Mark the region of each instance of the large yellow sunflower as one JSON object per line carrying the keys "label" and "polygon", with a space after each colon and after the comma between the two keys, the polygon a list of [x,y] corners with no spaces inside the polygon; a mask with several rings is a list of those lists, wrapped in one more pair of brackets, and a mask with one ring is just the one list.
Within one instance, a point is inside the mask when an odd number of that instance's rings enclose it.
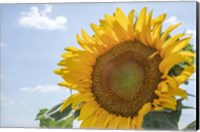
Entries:
{"label": "large yellow sunflower", "polygon": [[[77,120],[82,120],[81,128],[125,128],[140,129],[142,125],[144,115],[151,111],[167,109],[175,110],[177,105],[176,96],[187,98],[187,93],[182,89],[179,86],[187,80],[189,76],[193,73],[195,68],[192,64],[194,57],[194,53],[182,50],[190,43],[191,36],[182,33],[169,37],[170,32],[179,26],[180,23],[170,26],[164,31],[162,31],[162,24],[165,20],[166,14],[162,14],[156,18],[152,18],[152,11],[147,14],[146,7],[141,10],[141,11],[138,17],[134,17],[134,10],[130,11],[127,17],[118,7],[113,15],[113,16],[106,14],[104,19],[100,19],[100,25],[90,24],[94,32],[94,35],[90,36],[83,30],[81,30],[82,39],[78,34],[77,37],[77,41],[83,49],[79,49],[74,47],[69,47],[64,50],[68,51],[62,55],[64,59],[57,64],[63,67],[55,71],[55,73],[60,75],[65,81],[58,84],[79,92],[72,95],[64,101],[61,110],[63,110],[70,105],[75,110],[80,110],[80,114]],[[179,75],[175,76],[169,75],[171,68],[180,63],[187,63],[187,65]]]}

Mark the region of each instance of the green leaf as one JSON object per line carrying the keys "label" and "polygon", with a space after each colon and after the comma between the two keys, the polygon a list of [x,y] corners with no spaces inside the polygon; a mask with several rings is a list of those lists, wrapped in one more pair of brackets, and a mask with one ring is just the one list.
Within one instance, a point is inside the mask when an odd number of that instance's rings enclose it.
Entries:
{"label": "green leaf", "polygon": [[191,97],[197,97],[195,95],[188,93],[186,94]]}
{"label": "green leaf", "polygon": [[72,89],[70,89],[70,95],[72,95]]}
{"label": "green leaf", "polygon": [[62,103],[60,103],[56,105],[50,109],[47,113],[48,114],[54,113],[55,111],[59,110],[60,106],[61,108]]}
{"label": "green leaf", "polygon": [[154,111],[149,113],[144,117],[143,126],[141,126],[145,129],[149,129],[148,130],[152,129],[161,130],[178,130],[178,123],[180,118],[181,112],[181,101],[183,100],[178,100],[177,103],[177,109],[175,111],[169,110],[158,111]]}
{"label": "green leaf", "polygon": [[62,113],[59,108],[59,110],[58,110],[54,113],[49,116],[54,119],[56,121],[60,120],[67,117],[70,113],[72,111],[71,106],[70,104]]}
{"label": "green leaf", "polygon": [[41,117],[45,115],[44,114],[49,110],[46,108],[42,108],[44,109],[40,109],[39,113],[36,115],[36,119],[34,120],[39,120],[41,118],[43,118]]}
{"label": "green leaf", "polygon": [[56,126],[58,128],[70,128],[72,127],[68,127],[67,121],[65,120],[61,120],[63,121],[59,121]]}
{"label": "green leaf", "polygon": [[73,115],[64,120],[58,122],[56,125],[57,128],[72,128],[73,127],[73,123],[74,117]]}
{"label": "green leaf", "polygon": [[72,128],[73,126],[73,122],[75,118],[73,117],[75,116],[69,116],[71,117],[67,118],[66,123],[67,121],[66,126],[68,128]]}
{"label": "green leaf", "polygon": [[182,49],[185,51],[189,51],[194,52],[193,47],[193,45],[192,44],[188,44],[185,48]]}
{"label": "green leaf", "polygon": [[74,112],[74,117],[77,118],[80,114],[80,110],[78,110]]}
{"label": "green leaf", "polygon": [[65,110],[61,112],[60,110],[62,103],[60,103],[56,105],[49,110],[45,108],[40,110],[36,117],[36,120],[40,120],[40,127],[45,128],[71,128],[73,123],[74,118],[75,120],[75,115],[73,114],[69,117],[68,117],[72,110],[70,104]]}
{"label": "green leaf", "polygon": [[40,127],[45,128],[54,128],[56,125],[54,121],[52,119],[48,118],[46,119],[41,119],[40,122]]}
{"label": "green leaf", "polygon": [[194,107],[188,106],[182,104],[183,98],[181,98],[177,100],[178,105],[179,109],[196,109]]}
{"label": "green leaf", "polygon": [[183,130],[196,130],[196,120],[194,121],[185,127]]}
{"label": "green leaf", "polygon": [[171,71],[175,77],[176,76],[179,75],[184,69],[182,65],[175,65],[171,70]]}
{"label": "green leaf", "polygon": [[182,105],[182,107],[180,108],[185,109],[196,109],[194,107]]}
{"label": "green leaf", "polygon": [[165,40],[166,41],[171,38],[171,37],[172,36],[168,35]]}
{"label": "green leaf", "polygon": [[184,84],[187,85],[189,84],[189,81],[185,81]]}
{"label": "green leaf", "polygon": [[40,127],[45,128],[72,128],[73,126],[73,122],[74,118],[75,117],[71,116],[69,118],[59,121],[55,121],[49,118],[45,119],[41,119],[40,122]]}
{"label": "green leaf", "polygon": [[[170,71],[169,70],[169,75],[172,76],[178,76],[185,68],[186,67],[192,64],[192,65],[196,62],[195,57],[191,57],[192,61],[192,62],[193,63],[189,64],[185,62],[182,62],[172,67]],[[182,51],[189,51],[194,53],[193,46],[192,44],[188,44],[185,48],[182,49]],[[187,81],[183,83],[187,85],[189,82]]]}

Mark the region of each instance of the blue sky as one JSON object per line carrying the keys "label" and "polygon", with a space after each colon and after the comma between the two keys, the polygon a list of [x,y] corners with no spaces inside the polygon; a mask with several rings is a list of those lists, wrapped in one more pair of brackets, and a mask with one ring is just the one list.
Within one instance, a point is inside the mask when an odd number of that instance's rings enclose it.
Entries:
{"label": "blue sky", "polygon": [[[168,14],[167,19],[163,27],[164,29],[171,24],[173,24],[181,21],[184,24],[171,34],[185,31],[193,34],[192,44],[196,44],[195,37],[195,27],[196,23],[195,12],[195,2],[151,2],[138,2],[136,3],[98,3],[66,4],[9,4],[1,4],[1,84],[1,127],[38,127],[39,122],[34,120],[36,115],[40,108],[49,108],[62,101],[69,96],[69,90],[57,86],[56,84],[62,80],[59,76],[55,75],[52,71],[58,68],[57,64],[61,59],[60,55],[64,52],[64,48],[68,46],[74,46],[79,47],[76,41],[76,33],[80,33],[81,28],[85,30],[90,34],[92,34],[89,24],[92,23],[99,23],[99,19],[103,18],[104,13],[111,14],[115,11],[116,7],[120,7],[126,14],[131,10],[135,8],[137,15],[144,6],[148,6],[148,11],[154,9],[154,17],[164,13]],[[195,110],[183,111],[180,124],[181,127],[189,123],[195,119]],[[190,86],[183,86],[188,92],[195,94],[195,81],[190,81]],[[184,103],[188,105],[195,106],[195,98],[189,98],[189,100]],[[75,121],[74,126],[78,127],[79,123]],[[195,79],[195,74],[191,78]]]}

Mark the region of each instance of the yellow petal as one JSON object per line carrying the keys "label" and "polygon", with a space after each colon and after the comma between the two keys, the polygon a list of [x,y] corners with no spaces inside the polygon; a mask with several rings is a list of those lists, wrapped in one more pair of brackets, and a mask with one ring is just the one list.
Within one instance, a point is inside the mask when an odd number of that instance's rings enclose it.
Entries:
{"label": "yellow petal", "polygon": [[163,14],[159,16],[158,17],[153,19],[151,23],[152,23],[153,27],[154,26],[158,24],[161,24],[165,19],[167,15],[165,14]]}
{"label": "yellow petal", "polygon": [[113,27],[113,23],[115,20],[116,19],[112,16],[107,14],[105,14],[105,18],[104,16],[105,20],[105,22],[108,26]]}
{"label": "yellow petal", "polygon": [[90,126],[89,124],[90,128],[96,128],[95,125],[97,121],[97,116],[95,115],[93,115],[93,117],[90,122]]}
{"label": "yellow petal", "polygon": [[78,93],[73,95],[72,95],[64,101],[61,107],[61,111],[60,109],[61,112],[72,103],[75,97],[80,95],[80,93]]}
{"label": "yellow petal", "polygon": [[77,86],[77,85],[67,82],[61,82],[57,84],[61,86],[62,86],[75,90],[85,91],[87,89],[79,89]]}
{"label": "yellow petal", "polygon": [[154,10],[150,11],[146,17],[146,20],[145,25],[149,25],[149,23],[151,27],[152,17],[153,11]]}
{"label": "yellow petal", "polygon": [[113,119],[109,122],[108,127],[108,128],[117,129],[118,128],[121,117],[120,116],[112,115],[111,119],[112,118]]}
{"label": "yellow petal", "polygon": [[162,111],[164,108],[160,106],[154,105],[156,106],[152,109],[155,111]]}
{"label": "yellow petal", "polygon": [[189,58],[192,54],[189,52],[184,51],[186,52],[181,52],[176,54],[176,53],[170,55],[163,59],[159,66],[160,71],[165,74],[162,76],[165,77],[166,77],[170,69],[175,65],[183,61],[188,61],[186,62],[190,61],[188,59],[188,56]]}
{"label": "yellow petal", "polygon": [[171,45],[175,45],[173,44],[179,39],[181,38],[179,37],[183,37],[185,34],[182,33],[180,34],[175,35],[168,39],[165,43],[161,45],[161,50],[163,50]]}
{"label": "yellow petal", "polygon": [[116,42],[115,39],[117,38],[113,37],[114,38],[110,37],[113,36],[112,33],[113,32],[110,32],[103,30],[98,26],[94,24],[90,24],[91,26],[91,27],[96,34],[95,38],[99,41],[102,41],[104,47],[106,47],[106,50],[108,46],[109,48],[111,44],[111,47]]}
{"label": "yellow petal", "polygon": [[141,129],[142,127],[143,119],[144,117],[142,115],[140,116],[135,117],[136,123],[135,129],[136,128],[137,129]]}
{"label": "yellow petal", "polygon": [[99,105],[94,101],[89,101],[91,102],[87,102],[86,105],[85,103],[80,112],[79,118],[78,116],[78,120],[82,120],[91,115],[99,108]]}
{"label": "yellow petal", "polygon": [[120,42],[126,41],[128,38],[126,31],[124,30],[120,24],[116,21],[113,23],[113,30],[118,38],[119,38]]}
{"label": "yellow petal", "polygon": [[104,20],[100,21],[103,32],[104,31],[101,35],[100,33],[99,36],[105,35],[106,36],[112,41],[114,41],[112,43],[108,43],[106,44],[112,45],[118,42],[119,39],[117,37],[113,30],[114,22],[117,20],[115,18],[111,16],[106,14],[105,17],[105,22]]}
{"label": "yellow petal", "polygon": [[136,11],[132,10],[128,13],[130,14],[128,16],[129,24],[133,24],[134,20],[134,12]]}
{"label": "yellow petal", "polygon": [[146,20],[146,22],[145,31],[144,31],[147,43],[150,44],[152,43],[151,32],[151,21],[153,10],[147,15]]}
{"label": "yellow petal", "polygon": [[162,42],[164,42],[167,37],[171,31],[172,31],[176,28],[182,24],[180,23],[176,24],[175,24],[168,27],[164,32],[161,37]]}
{"label": "yellow petal", "polygon": [[61,70],[59,69],[57,69],[55,70],[54,71],[55,74],[60,74],[61,72]]}
{"label": "yellow petal", "polygon": [[189,66],[185,68],[180,74],[181,75],[179,75],[173,78],[177,81],[178,85],[179,85],[183,83],[187,80],[188,80],[189,77],[194,73],[195,69],[195,67],[193,66]]}
{"label": "yellow petal", "polygon": [[[66,56],[64,56],[68,62],[70,60],[71,61],[78,62],[78,61],[83,64],[86,65],[91,66],[95,64],[96,60],[95,61],[96,57],[96,56],[87,52],[82,51],[78,51],[74,53],[73,52],[73,56],[66,58]],[[99,47],[98,47],[98,51],[99,51]],[[99,45],[97,45],[94,47],[98,46]]]}
{"label": "yellow petal", "polygon": [[102,124],[101,128],[107,128],[108,124],[112,119],[112,115],[110,114],[104,119],[102,120],[104,120]]}
{"label": "yellow petal", "polygon": [[77,41],[82,48],[91,53],[95,53],[94,52],[92,49],[91,45],[85,43],[78,34],[76,35]]}
{"label": "yellow petal", "polygon": [[187,51],[184,51],[177,53],[182,56],[189,57],[195,57],[195,54],[193,52]]}
{"label": "yellow petal", "polygon": [[133,25],[128,25],[128,29],[127,34],[129,42],[130,41],[134,41],[136,36],[135,34]]}
{"label": "yellow petal", "polygon": [[167,80],[165,82],[169,84],[170,88],[176,89],[178,87],[177,84],[176,80],[170,76],[167,76]]}
{"label": "yellow petal", "polygon": [[80,127],[83,128],[96,128],[97,119],[98,115],[97,117],[98,111],[96,111],[96,112],[85,119],[83,120]]}
{"label": "yellow petal", "polygon": [[136,127],[137,129],[141,129],[142,127],[143,120],[144,116],[152,110],[152,105],[149,101],[149,103],[144,104],[142,108],[139,110],[138,115],[139,116],[135,117],[136,121]]}
{"label": "yellow petal", "polygon": [[175,89],[178,88],[177,83],[175,79],[167,75],[166,78],[167,79],[163,81],[158,84],[158,91],[159,89],[162,93],[167,92],[171,89]]}
{"label": "yellow petal", "polygon": [[144,104],[144,106],[139,110],[139,114],[140,116],[144,116],[145,115],[151,111],[152,107],[151,103],[148,103]]}
{"label": "yellow petal", "polygon": [[94,43],[96,42],[91,38],[93,37],[90,37],[82,28],[81,32],[82,36],[87,43],[95,44]]}
{"label": "yellow petal", "polygon": [[77,108],[76,108],[78,104],[85,102],[88,102],[94,100],[93,94],[90,92],[85,92],[87,93],[83,93],[78,96],[74,98],[74,100],[72,104],[72,108],[75,109],[79,109]]}
{"label": "yellow petal", "polygon": [[75,57],[79,56],[77,55],[79,54],[74,54],[71,52],[67,52],[61,55],[64,59],[69,59]]}
{"label": "yellow petal", "polygon": [[165,102],[163,102],[162,105],[163,107],[169,109],[176,110],[176,106]]}
{"label": "yellow petal", "polygon": [[159,104],[161,107],[170,109],[175,110],[176,110],[176,101],[174,102],[172,102],[168,99],[155,99],[154,102],[155,104]]}
{"label": "yellow petal", "polygon": [[177,103],[175,98],[174,97],[168,98],[161,98],[163,97],[159,98],[160,103],[161,102],[164,102],[169,104],[176,105]]}
{"label": "yellow petal", "polygon": [[164,82],[160,82],[158,85],[159,90],[162,92],[167,92],[168,90],[168,85]]}
{"label": "yellow petal", "polygon": [[119,129],[130,129],[131,127],[130,121],[131,121],[130,117],[122,117],[120,120],[119,125]]}
{"label": "yellow petal", "polygon": [[156,47],[157,48],[160,43],[157,42],[159,42],[160,34],[162,27],[161,23],[160,25],[158,25],[153,29],[152,40],[152,46]]}
{"label": "yellow petal", "polygon": [[[90,87],[92,83],[91,76],[85,75],[87,74],[80,73],[78,77],[77,76],[75,73],[77,72],[71,72],[71,71],[68,73],[63,73],[62,76],[65,81],[73,84],[80,85],[86,85],[88,89],[89,87],[90,89]],[[70,86],[70,84],[65,84],[68,86]],[[87,70],[88,72],[90,71],[88,70]],[[82,68],[84,69],[83,66]]]}
{"label": "yellow petal", "polygon": [[91,115],[85,119],[81,122],[80,128],[91,128],[88,126],[90,126],[92,118],[93,119],[95,118],[93,117],[95,116]]}
{"label": "yellow petal", "polygon": [[166,48],[165,49],[164,51],[163,49],[164,53],[164,57],[165,57],[171,54],[179,52],[181,50],[188,45],[191,39],[191,37],[187,38],[185,38],[176,42],[175,44],[170,46]]}
{"label": "yellow petal", "polygon": [[125,30],[127,30],[128,19],[120,8],[117,8],[115,13],[114,16],[119,23],[123,28]]}
{"label": "yellow petal", "polygon": [[136,121],[134,117],[132,120],[131,118],[131,128],[135,129],[136,125]]}
{"label": "yellow petal", "polygon": [[96,126],[98,128],[104,128],[106,127],[102,125],[104,124],[106,118],[108,117],[109,113],[103,109],[101,107],[100,110],[97,121]]}
{"label": "yellow petal", "polygon": [[128,30],[127,28],[127,33],[129,37],[130,41],[134,41],[135,37],[135,34],[134,29],[135,31],[134,26],[134,22],[133,24],[134,20],[134,10],[130,11],[130,12],[128,16],[128,19],[129,21],[127,26]]}
{"label": "yellow petal", "polygon": [[143,29],[145,25],[145,21],[146,13],[147,8],[145,6],[141,11],[138,17],[138,19],[136,23],[135,29],[140,32],[142,32]]}
{"label": "yellow petal", "polygon": [[180,88],[179,88],[169,91],[170,94],[175,96],[179,96],[185,99],[187,99],[187,92],[184,90]]}
{"label": "yellow petal", "polygon": [[155,90],[155,92],[159,97],[166,98],[172,98],[170,94],[168,93],[162,93],[161,91],[157,90]]}
{"label": "yellow petal", "polygon": [[92,68],[92,67],[85,65],[82,61],[78,60],[73,60],[69,59],[64,61],[66,62],[65,67],[68,67],[66,68],[70,69],[71,72],[71,70],[74,71],[72,70],[82,71],[83,70],[89,72],[87,73],[91,73],[93,69]]}
{"label": "yellow petal", "polygon": [[72,50],[72,52],[76,51],[80,51],[81,50],[75,47],[71,46],[66,48],[65,49],[65,50],[71,52]]}

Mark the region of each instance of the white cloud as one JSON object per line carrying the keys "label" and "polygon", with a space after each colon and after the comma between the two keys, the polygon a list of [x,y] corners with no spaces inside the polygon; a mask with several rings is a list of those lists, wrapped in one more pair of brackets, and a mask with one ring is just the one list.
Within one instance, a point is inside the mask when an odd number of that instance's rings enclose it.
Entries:
{"label": "white cloud", "polygon": [[26,101],[25,100],[21,100],[19,103],[19,104],[24,105],[26,105]]}
{"label": "white cloud", "polygon": [[20,90],[25,92],[29,92],[33,93],[31,92],[44,93],[50,93],[61,92],[65,92],[68,90],[62,87],[60,87],[56,85],[39,85],[35,87],[24,87],[20,88]]}
{"label": "white cloud", "polygon": [[54,18],[49,18],[48,14],[52,13],[52,6],[46,4],[43,10],[39,10],[39,8],[35,6],[31,7],[29,12],[22,12],[22,15],[20,19],[19,20],[19,24],[26,27],[30,27],[42,30],[51,30],[62,29],[66,29],[66,26],[67,18],[63,16],[58,16]]}
{"label": "white cloud", "polygon": [[9,106],[14,104],[15,102],[12,100],[6,97],[1,93],[1,104],[4,106]]}
{"label": "white cloud", "polygon": [[1,79],[5,77],[4,76],[3,74],[0,74],[0,77]]}
{"label": "white cloud", "polygon": [[5,43],[1,42],[1,47],[5,47]]}
{"label": "white cloud", "polygon": [[[177,17],[173,16],[169,17],[167,20],[166,18],[165,24],[170,25],[176,24],[181,22],[180,21]],[[187,34],[191,34],[195,39],[196,35],[196,31],[192,29],[188,29],[184,32]]]}
{"label": "white cloud", "polygon": [[165,23],[170,25],[179,23],[180,22],[177,17],[173,16],[169,17],[168,19],[166,19]]}
{"label": "white cloud", "polygon": [[191,29],[187,29],[189,30],[186,30],[186,34],[191,34],[195,39],[196,35],[196,31]]}

